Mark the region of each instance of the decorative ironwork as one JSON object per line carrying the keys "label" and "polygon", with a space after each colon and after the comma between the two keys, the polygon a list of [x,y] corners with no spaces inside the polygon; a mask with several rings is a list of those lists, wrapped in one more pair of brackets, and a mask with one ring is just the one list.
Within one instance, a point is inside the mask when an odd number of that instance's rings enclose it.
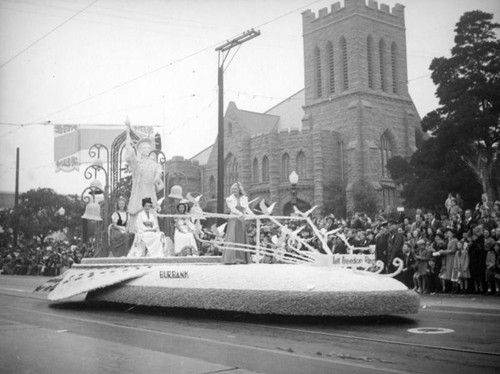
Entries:
{"label": "decorative ironwork", "polygon": [[151,157],[152,155],[155,157],[155,161],[160,164],[163,165],[166,163],[166,157],[164,153],[161,150],[155,149],[151,151],[148,156]]}
{"label": "decorative ironwork", "polygon": [[[125,162],[123,152],[124,152],[126,136],[126,131],[117,136],[113,142],[111,146],[110,171],[110,179],[109,183],[110,189],[110,193],[114,198],[114,192],[117,188],[119,183],[122,178],[122,172],[128,169],[122,166],[126,163]],[[136,142],[140,139],[138,135],[132,130],[130,130],[130,135],[132,140]]]}

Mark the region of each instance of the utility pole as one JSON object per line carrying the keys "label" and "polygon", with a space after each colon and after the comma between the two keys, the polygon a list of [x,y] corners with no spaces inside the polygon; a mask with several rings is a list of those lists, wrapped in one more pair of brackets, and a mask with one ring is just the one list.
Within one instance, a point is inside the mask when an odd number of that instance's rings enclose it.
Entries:
{"label": "utility pole", "polygon": [[18,146],[16,149],[16,168],[15,185],[14,208],[14,212],[15,216],[14,220],[13,241],[13,246],[14,250],[16,249],[18,241],[18,227],[19,223],[18,214],[19,187],[19,170],[20,154],[20,150]]}
{"label": "utility pole", "polygon": [[217,173],[217,213],[224,213],[224,112],[224,101],[223,82],[224,64],[230,52],[233,47],[240,46],[244,43],[260,35],[260,31],[256,31],[252,29],[242,33],[242,34],[235,38],[226,42],[215,49],[218,53],[218,132]]}

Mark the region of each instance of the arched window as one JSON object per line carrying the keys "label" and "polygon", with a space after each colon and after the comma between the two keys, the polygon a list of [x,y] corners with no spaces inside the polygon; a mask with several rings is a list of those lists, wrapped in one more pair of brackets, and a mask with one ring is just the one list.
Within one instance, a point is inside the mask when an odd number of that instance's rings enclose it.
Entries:
{"label": "arched window", "polygon": [[392,83],[393,93],[398,93],[398,89],[397,68],[397,47],[396,43],[393,42],[391,45],[391,57],[392,77]]}
{"label": "arched window", "polygon": [[315,47],[314,51],[315,67],[316,89],[316,93],[318,98],[322,97],[323,93],[322,80],[322,78],[321,55],[319,47]]}
{"label": "arched window", "polygon": [[386,86],[386,58],[385,56],[386,52],[385,47],[385,43],[384,39],[381,39],[379,43],[379,50],[380,78],[380,82],[382,91],[386,91],[387,87]]}
{"label": "arched window", "polygon": [[300,177],[305,178],[307,177],[306,168],[306,159],[305,154],[301,151],[297,154],[296,161],[297,169],[297,173],[299,176]]}
{"label": "arched window", "polygon": [[226,158],[225,162],[224,171],[224,187],[226,196],[229,194],[231,185],[238,181],[238,163],[235,157],[230,153]]}
{"label": "arched window", "polygon": [[390,207],[394,208],[396,205],[396,190],[393,188],[387,187],[383,187],[382,191],[383,197],[383,208],[386,209]]}
{"label": "arched window", "polygon": [[328,81],[329,85],[328,90],[329,94],[333,94],[335,91],[335,85],[334,64],[334,57],[333,46],[330,40],[327,44],[327,49],[326,47],[328,62],[328,73],[329,77]]}
{"label": "arched window", "polygon": [[253,162],[252,175],[252,179],[253,183],[258,183],[259,181],[259,166],[257,158],[254,158]]}
{"label": "arched window", "polygon": [[369,35],[367,39],[367,62],[368,82],[368,87],[372,89],[374,88],[374,84],[373,59],[373,39],[371,35]]}
{"label": "arched window", "polygon": [[282,160],[281,179],[284,180],[288,180],[289,175],[290,171],[290,167],[289,166],[290,162],[290,158],[287,152],[282,156]]}
{"label": "arched window", "polygon": [[380,142],[381,162],[381,173],[382,177],[386,178],[390,178],[389,172],[386,166],[388,161],[393,155],[393,148],[391,139],[387,132],[383,132],[385,133],[381,136]]}
{"label": "arched window", "polygon": [[262,162],[262,181],[264,182],[268,182],[269,180],[269,161],[267,156],[264,156]]}
{"label": "arched window", "polygon": [[342,36],[340,40],[341,49],[342,55],[342,84],[343,90],[347,90],[349,86],[348,79],[348,62],[347,47],[347,43],[345,37]]}
{"label": "arched window", "polygon": [[211,176],[209,180],[209,195],[211,199],[215,198],[216,196],[216,184],[215,177],[213,176]]}

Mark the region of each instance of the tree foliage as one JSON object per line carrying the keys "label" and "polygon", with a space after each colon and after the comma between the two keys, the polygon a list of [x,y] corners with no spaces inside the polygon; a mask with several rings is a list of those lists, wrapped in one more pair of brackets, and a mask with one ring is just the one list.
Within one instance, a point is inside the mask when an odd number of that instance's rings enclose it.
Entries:
{"label": "tree foliage", "polygon": [[377,212],[377,202],[376,195],[375,191],[372,186],[362,179],[359,183],[355,183],[353,187],[353,201],[354,205],[353,207],[355,212],[363,212],[370,216],[374,216]]}
{"label": "tree foliage", "polygon": [[36,236],[43,242],[47,236],[58,231],[66,230],[69,236],[79,236],[81,233],[81,217],[83,213],[83,203],[79,200],[77,196],[69,196],[57,194],[54,190],[47,188],[37,188],[29,191],[20,195],[19,199],[19,203],[13,218],[18,224],[19,232],[27,241]]}
{"label": "tree foliage", "polygon": [[440,107],[423,118],[422,128],[436,138],[437,144],[431,148],[440,150],[441,157],[451,154],[463,161],[473,173],[491,199],[498,199],[500,194],[499,163],[500,123],[500,43],[495,34],[500,25],[492,22],[493,15],[478,10],[464,13],[456,25],[455,45],[451,51],[451,58],[437,57],[431,62],[432,78],[437,87],[436,94],[439,99]]}
{"label": "tree foliage", "polygon": [[431,138],[423,143],[421,147],[415,152],[409,161],[399,156],[395,156],[388,161],[387,167],[395,181],[403,186],[402,196],[405,200],[405,205],[410,208],[421,208],[444,211],[444,201],[449,191],[454,194],[459,193],[464,201],[465,207],[473,207],[481,193],[481,186],[476,179],[473,173],[462,160],[453,153],[441,148],[441,144],[436,138]]}

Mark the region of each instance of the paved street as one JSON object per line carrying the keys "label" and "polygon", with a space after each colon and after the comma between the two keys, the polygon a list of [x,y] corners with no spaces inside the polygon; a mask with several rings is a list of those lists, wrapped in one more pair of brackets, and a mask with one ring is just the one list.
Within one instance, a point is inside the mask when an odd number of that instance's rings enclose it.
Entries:
{"label": "paved street", "polygon": [[[43,294],[32,293],[32,289],[47,279],[42,277],[6,276],[0,277],[0,360],[2,373],[127,373],[150,372],[175,373],[229,373],[233,374],[254,373],[282,374],[289,373],[427,373],[437,370],[441,373],[496,373],[500,364],[500,337],[498,333],[500,314],[500,298],[480,296],[425,296],[421,298],[421,309],[417,315],[370,318],[288,318],[187,310],[157,309],[119,305],[88,304],[80,296],[65,303],[50,303]],[[413,329],[421,329],[419,333],[409,332]]]}

